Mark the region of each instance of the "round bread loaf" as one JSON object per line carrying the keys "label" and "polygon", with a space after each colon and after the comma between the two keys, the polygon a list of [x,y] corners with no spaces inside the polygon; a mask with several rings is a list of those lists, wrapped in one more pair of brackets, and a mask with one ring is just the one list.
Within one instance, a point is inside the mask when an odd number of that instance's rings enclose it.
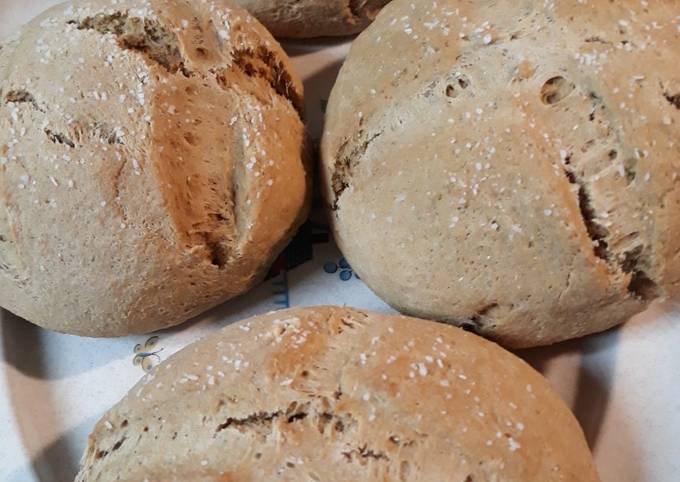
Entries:
{"label": "round bread loaf", "polygon": [[78,481],[308,481],[594,482],[599,480],[580,427],[569,410],[540,375],[521,360],[492,343],[457,328],[423,320],[361,312],[345,308],[319,307],[275,312],[234,324],[189,346],[158,366],[132,389],[126,397],[101,418],[90,435]]}
{"label": "round bread loaf", "polygon": [[[352,266],[378,295],[404,313],[461,324],[512,347],[542,345],[605,330],[643,310],[653,299],[677,293],[680,280],[680,74],[680,3],[670,0],[654,2],[592,0],[587,2],[483,1],[416,2],[397,0],[386,7],[373,25],[355,41],[330,98],[322,149],[325,196],[332,208],[335,237]],[[375,72],[364,75],[369,63]]]}
{"label": "round bread loaf", "polygon": [[303,86],[291,71],[288,58],[270,34],[246,12],[220,0],[209,3],[186,0],[99,0],[58,5],[40,16],[0,49],[0,305],[41,326],[69,333],[93,336],[108,336],[146,332],[176,324],[246,290],[259,281],[305,215],[308,188],[303,156],[303,125],[299,115]]}
{"label": "round bread loaf", "polygon": [[343,36],[360,32],[370,24],[383,6],[391,0],[233,0],[235,4],[247,9],[256,17],[277,37],[298,38],[304,38],[328,36]]}

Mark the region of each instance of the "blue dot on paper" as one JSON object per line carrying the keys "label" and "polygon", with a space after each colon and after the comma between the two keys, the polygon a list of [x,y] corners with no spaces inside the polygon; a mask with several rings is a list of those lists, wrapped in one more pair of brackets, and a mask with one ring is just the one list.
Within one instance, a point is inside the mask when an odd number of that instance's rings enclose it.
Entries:
{"label": "blue dot on paper", "polygon": [[323,266],[324,271],[327,273],[332,274],[337,272],[338,271],[338,267],[336,263],[332,262],[326,262]]}

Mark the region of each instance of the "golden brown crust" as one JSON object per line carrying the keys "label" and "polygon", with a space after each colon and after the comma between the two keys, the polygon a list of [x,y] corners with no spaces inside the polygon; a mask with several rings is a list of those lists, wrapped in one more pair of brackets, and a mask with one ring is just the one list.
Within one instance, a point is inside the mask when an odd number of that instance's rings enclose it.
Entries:
{"label": "golden brown crust", "polygon": [[[675,293],[680,286],[680,224],[675,214],[680,203],[680,145],[678,141],[680,78],[670,59],[677,59],[679,3],[665,0],[648,5],[635,1],[543,2],[520,1],[414,3],[398,0],[386,7],[373,25],[357,39],[330,98],[322,149],[325,196],[334,210],[336,239],[355,270],[382,298],[406,313],[463,324],[512,347],[546,344],[607,329],[644,309],[653,299]],[[366,64],[374,65],[375,75],[365,76]]]}
{"label": "golden brown crust", "polygon": [[293,38],[302,38],[351,35],[360,32],[370,24],[383,6],[391,0],[234,0],[234,3],[246,9],[265,25],[276,37]]}
{"label": "golden brown crust", "polygon": [[263,275],[303,219],[308,205],[308,178],[303,160],[304,129],[299,113],[302,103],[302,83],[291,70],[288,57],[267,31],[246,12],[220,0],[210,5],[186,0],[128,0],[115,3],[101,0],[56,6],[29,24],[11,50],[0,51],[0,126],[0,240],[0,305],[44,327],[75,334],[106,336],[145,332],[174,325],[252,287]]}
{"label": "golden brown crust", "polygon": [[544,378],[519,359],[494,344],[456,328],[422,320],[330,307],[278,311],[234,324],[182,350],[153,370],[100,420],[92,432],[77,481],[206,481],[325,480],[408,481],[425,480],[535,482],[595,482],[599,480],[578,423]]}

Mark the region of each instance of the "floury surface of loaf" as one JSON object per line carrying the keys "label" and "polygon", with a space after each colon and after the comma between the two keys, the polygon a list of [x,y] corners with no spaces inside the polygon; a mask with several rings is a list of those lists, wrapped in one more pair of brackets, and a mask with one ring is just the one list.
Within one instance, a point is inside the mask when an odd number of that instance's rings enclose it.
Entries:
{"label": "floury surface of loaf", "polygon": [[581,430],[573,416],[539,373],[495,344],[457,328],[423,320],[361,312],[345,308],[319,307],[275,312],[234,324],[182,350],[154,369],[98,422],[90,436],[77,482],[135,481],[164,482],[348,481],[555,482],[595,482],[599,480]]}
{"label": "floury surface of loaf", "polygon": [[303,126],[298,111],[302,104],[302,87],[281,47],[253,17],[225,1],[153,0],[100,0],[61,4],[38,17],[0,49],[0,305],[41,326],[73,334],[107,336],[146,332],[176,324],[246,290],[259,280],[307,213],[308,181],[303,158]]}
{"label": "floury surface of loaf", "polygon": [[330,98],[322,149],[325,196],[332,208],[336,239],[354,269],[377,294],[402,312],[464,325],[508,345],[517,347],[547,344],[604,330],[643,310],[654,298],[677,294],[680,281],[680,74],[680,1],[598,0],[545,2],[528,0],[414,2],[397,0],[386,6],[374,23],[355,41]]}
{"label": "floury surface of loaf", "polygon": [[391,0],[233,0],[235,4],[245,8],[262,22],[277,37],[302,38],[330,36],[343,36],[358,33],[368,26],[383,6]]}

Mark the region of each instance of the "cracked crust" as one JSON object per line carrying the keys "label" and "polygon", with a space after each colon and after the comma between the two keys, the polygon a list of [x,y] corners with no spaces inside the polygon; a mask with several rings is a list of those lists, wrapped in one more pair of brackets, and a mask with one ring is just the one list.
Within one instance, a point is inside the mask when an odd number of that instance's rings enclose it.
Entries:
{"label": "cracked crust", "polygon": [[579,425],[543,377],[518,358],[490,342],[456,328],[422,320],[327,307],[279,311],[231,325],[186,348],[156,367],[98,422],[90,436],[77,482],[136,481],[162,482],[185,481],[420,481],[595,482],[599,480]]}
{"label": "cracked crust", "polygon": [[[633,0],[618,2],[471,2],[445,1],[435,4],[397,0],[386,7],[373,25],[355,41],[330,98],[322,150],[325,198],[332,209],[336,240],[353,267],[378,295],[405,313],[452,322],[514,347],[547,344],[608,329],[642,310],[657,297],[671,296],[680,290],[680,218],[674,214],[680,205],[680,145],[677,141],[680,118],[680,76],[669,60],[678,58],[680,5],[665,0],[648,7]],[[364,75],[367,64],[374,65],[374,75]]]}
{"label": "cracked crust", "polygon": [[360,32],[370,24],[383,6],[391,0],[234,0],[234,3],[246,9],[265,25],[276,37],[293,38],[302,38],[351,35]]}
{"label": "cracked crust", "polygon": [[307,213],[309,183],[303,159],[304,128],[300,117],[303,90],[284,52],[267,31],[246,12],[220,0],[210,5],[186,0],[123,0],[113,5],[106,0],[57,5],[32,21],[10,47],[0,51],[0,305],[41,326],[69,333],[92,336],[112,336],[145,332],[172,326],[246,290],[259,281]]}

